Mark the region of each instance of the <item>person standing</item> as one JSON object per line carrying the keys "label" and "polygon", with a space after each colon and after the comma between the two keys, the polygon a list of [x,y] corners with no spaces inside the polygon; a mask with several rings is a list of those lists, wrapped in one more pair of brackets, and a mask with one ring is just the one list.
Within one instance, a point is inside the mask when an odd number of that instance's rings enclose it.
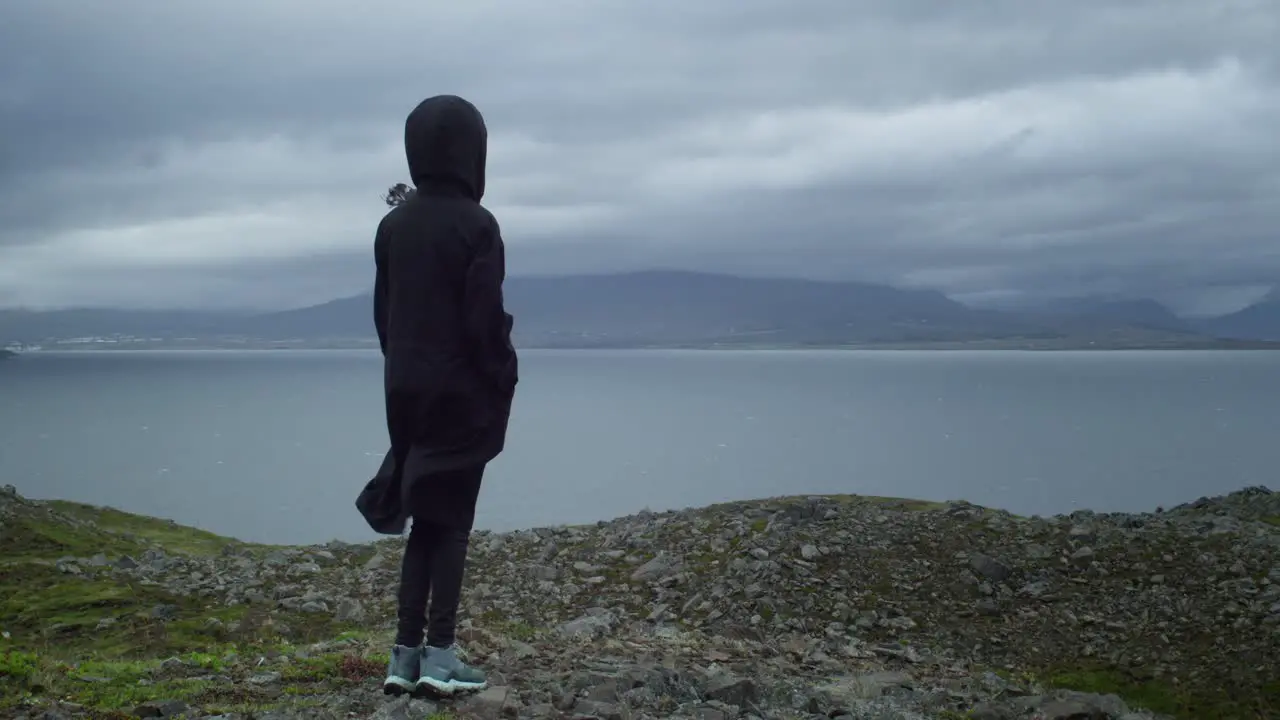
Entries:
{"label": "person standing", "polygon": [[405,126],[405,151],[414,188],[400,196],[378,226],[374,244],[375,264],[374,320],[384,360],[384,394],[391,458],[411,528],[404,553],[398,596],[398,627],[383,688],[389,695],[422,690],[438,696],[485,688],[485,674],[458,658],[455,629],[471,529],[485,466],[503,450],[518,374],[517,356],[511,341],[513,317],[505,311],[502,288],[505,277],[504,246],[497,221],[480,203],[485,189],[488,128],[474,104],[451,94],[424,99],[408,116]]}

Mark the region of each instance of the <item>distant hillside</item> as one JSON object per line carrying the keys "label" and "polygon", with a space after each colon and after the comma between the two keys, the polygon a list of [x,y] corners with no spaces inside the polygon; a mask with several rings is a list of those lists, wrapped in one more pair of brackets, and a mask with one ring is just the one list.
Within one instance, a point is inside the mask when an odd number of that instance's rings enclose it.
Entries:
{"label": "distant hillside", "polygon": [[1260,302],[1231,314],[1198,322],[1197,327],[1203,332],[1225,338],[1248,340],[1280,341],[1280,294],[1273,294]]}
{"label": "distant hillside", "polygon": [[1165,306],[1154,300],[1143,299],[1110,300],[1084,298],[1061,301],[1039,307],[1031,311],[1031,315],[1052,320],[1058,328],[1089,332],[1103,331],[1121,328],[1137,328],[1178,333],[1194,333],[1198,331],[1190,323],[1177,316]]}
{"label": "distant hillside", "polygon": [[[934,291],[910,290],[865,283],[739,277],[693,272],[650,271],[620,274],[509,278],[505,287],[508,309],[516,316],[515,341],[525,347],[768,346],[899,345],[984,343],[1014,347],[1200,347],[1215,342],[1153,301],[1074,301],[1017,313],[970,308]],[[130,345],[289,343],[293,346],[373,345],[372,298],[366,294],[288,311],[257,314],[75,310],[48,312],[0,311],[0,343],[51,343],[77,338],[125,337]]]}
{"label": "distant hillside", "polygon": [[516,316],[519,338],[541,344],[741,343],[814,344],[953,339],[969,337],[1008,337],[1036,331],[1035,327],[997,313],[970,309],[934,291],[912,291],[877,285],[847,282],[832,283],[785,279],[750,279],[698,273],[647,272],[617,275],[516,279],[507,288],[508,302]]}
{"label": "distant hillside", "polygon": [[[525,344],[595,346],[732,342],[831,343],[852,340],[866,341],[957,338],[975,335],[1006,336],[1031,329],[1017,321],[994,313],[972,310],[937,293],[855,283],[830,283],[783,279],[750,279],[708,274],[672,272],[643,272],[618,275],[509,278],[504,289],[509,310],[517,317],[516,340]],[[247,318],[235,324],[240,331],[256,337],[372,337],[372,298],[366,294],[297,310]]]}
{"label": "distant hillside", "polygon": [[[749,279],[713,274],[653,271],[613,275],[509,278],[505,287],[508,308],[517,318],[517,341],[528,344],[590,346],[740,342],[804,344],[1002,337],[1038,331],[1028,323],[990,311],[973,310],[932,291],[905,290],[871,284],[780,279]],[[367,294],[294,310],[257,315],[97,310],[73,310],[42,313],[19,311],[0,312],[0,339],[10,342],[45,342],[56,339],[109,335],[167,338],[198,336],[237,336],[276,340],[314,340],[373,337],[371,297]]]}
{"label": "distant hillside", "polygon": [[68,339],[115,334],[139,337],[171,338],[206,335],[219,332],[234,317],[226,314],[184,311],[151,311],[100,309],[70,309],[53,311],[0,310],[0,343],[38,343],[56,339]]}

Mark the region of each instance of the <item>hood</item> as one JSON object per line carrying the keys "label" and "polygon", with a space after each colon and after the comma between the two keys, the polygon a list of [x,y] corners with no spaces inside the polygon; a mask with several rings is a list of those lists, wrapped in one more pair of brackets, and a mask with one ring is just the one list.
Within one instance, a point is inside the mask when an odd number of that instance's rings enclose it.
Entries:
{"label": "hood", "polygon": [[484,195],[487,148],[487,130],[482,116],[475,106],[463,98],[451,95],[439,95],[424,100],[409,114],[405,126],[405,151],[412,180],[419,189],[427,187],[460,191],[478,203]]}

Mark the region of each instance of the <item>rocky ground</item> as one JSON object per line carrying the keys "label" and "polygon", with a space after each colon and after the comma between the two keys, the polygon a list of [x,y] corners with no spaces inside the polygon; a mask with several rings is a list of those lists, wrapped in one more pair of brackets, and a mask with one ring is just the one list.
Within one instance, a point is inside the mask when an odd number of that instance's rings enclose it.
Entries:
{"label": "rocky ground", "polygon": [[1093,514],[1028,519],[963,503],[935,504],[866,497],[783,498],[634,516],[594,525],[474,535],[461,637],[466,655],[492,672],[489,691],[448,703],[386,698],[378,691],[390,629],[400,539],[364,545],[272,547],[240,543],[162,521],[84,505],[28,501],[9,488],[0,497],[0,717],[59,719],[88,717],[289,718],[700,718],[941,718],[1074,720],[1280,717],[1280,495],[1258,487],[1149,514]]}

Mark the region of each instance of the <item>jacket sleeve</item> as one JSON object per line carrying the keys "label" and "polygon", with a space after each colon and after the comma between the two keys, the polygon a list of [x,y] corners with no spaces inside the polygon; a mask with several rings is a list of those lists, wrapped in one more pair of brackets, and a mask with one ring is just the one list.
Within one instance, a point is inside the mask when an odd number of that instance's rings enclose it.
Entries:
{"label": "jacket sleeve", "polygon": [[509,398],[513,395],[518,380],[517,359],[511,340],[513,317],[505,311],[502,285],[505,278],[505,251],[498,224],[490,216],[490,222],[473,248],[466,275],[464,298],[464,322],[473,358],[492,387],[503,396]]}
{"label": "jacket sleeve", "polygon": [[387,345],[387,320],[388,298],[387,275],[387,259],[386,242],[380,226],[374,242],[375,274],[375,285],[373,297],[373,308],[374,322],[382,353],[386,355]]}

